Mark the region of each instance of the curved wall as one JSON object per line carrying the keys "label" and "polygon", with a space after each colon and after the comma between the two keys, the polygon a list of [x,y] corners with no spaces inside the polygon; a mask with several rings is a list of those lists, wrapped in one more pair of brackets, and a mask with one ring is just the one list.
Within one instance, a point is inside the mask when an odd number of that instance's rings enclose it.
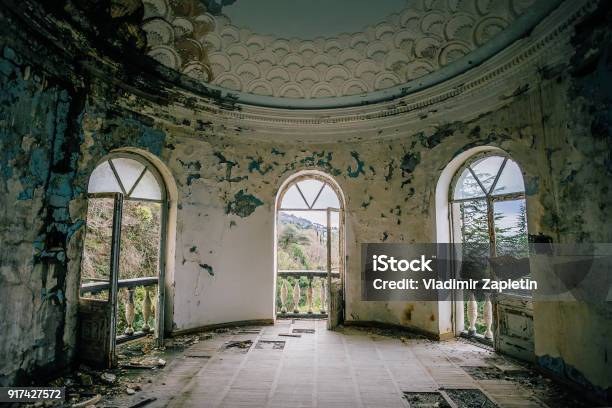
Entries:
{"label": "curved wall", "polygon": [[[360,243],[365,242],[432,242],[436,240],[435,187],[442,170],[459,153],[478,146],[495,146],[503,149],[521,164],[527,189],[530,232],[533,238],[545,237],[557,242],[610,242],[610,185],[609,88],[600,85],[612,75],[604,57],[610,42],[604,3],[594,12],[595,2],[564,2],[564,10],[575,17],[555,26],[545,22],[517,46],[530,45],[528,56],[514,58],[510,72],[490,65],[479,73],[490,79],[485,90],[474,87],[421,104],[417,99],[408,111],[403,102],[373,107],[380,118],[356,117],[327,126],[330,111],[318,113],[319,122],[302,120],[304,112],[284,110],[266,111],[269,121],[248,132],[256,121],[247,115],[256,108],[229,104],[227,100],[203,97],[170,82],[157,80],[149,72],[108,75],[103,66],[63,60],[36,31],[41,27],[23,27],[14,19],[1,30],[24,30],[50,49],[48,63],[19,36],[5,37],[0,62],[3,113],[1,146],[2,216],[2,273],[0,323],[3,335],[0,350],[6,358],[0,370],[0,381],[5,385],[42,372],[49,373],[74,361],[77,298],[87,178],[99,159],[114,149],[132,147],[147,151],[165,163],[177,184],[177,200],[174,280],[168,283],[168,300],[173,306],[167,316],[167,328],[178,331],[221,322],[272,318],[274,203],[278,186],[286,176],[305,168],[329,172],[343,189],[347,213],[347,319],[399,324],[442,337],[452,329],[442,323],[444,310],[435,303],[369,302],[360,301]],[[611,387],[609,372],[609,307],[535,304],[536,353],[542,366],[580,382],[600,394]],[[550,324],[565,318],[585,321],[574,327]],[[334,138],[334,132],[357,133],[355,138],[346,140]],[[315,131],[332,136],[303,143]],[[539,34],[555,40],[546,44],[535,41]],[[62,71],[56,61],[70,65],[71,71]],[[284,128],[295,137],[280,138]],[[589,339],[588,347],[572,347]],[[513,75],[497,76],[502,70]],[[15,315],[27,316],[16,322]]]}

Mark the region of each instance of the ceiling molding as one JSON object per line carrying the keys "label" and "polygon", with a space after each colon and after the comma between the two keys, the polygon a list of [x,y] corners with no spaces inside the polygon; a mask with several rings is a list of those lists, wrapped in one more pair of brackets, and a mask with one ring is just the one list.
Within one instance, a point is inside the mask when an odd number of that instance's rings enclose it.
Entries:
{"label": "ceiling molding", "polygon": [[421,90],[454,77],[482,63],[528,33],[546,16],[560,4],[561,0],[471,0],[459,2],[448,0],[410,2],[408,7],[359,33],[342,35],[335,38],[308,40],[273,38],[236,27],[224,16],[214,16],[195,6],[175,9],[164,0],[144,0],[145,8],[144,28],[151,48],[149,55],[161,63],[206,84],[212,89],[235,99],[241,103],[256,106],[301,109],[318,109],[357,106],[395,99]]}
{"label": "ceiling molding", "polygon": [[[345,108],[308,110],[272,108],[238,103],[229,110],[214,102],[185,91],[185,99],[192,101],[192,105],[183,111],[186,116],[196,113],[199,119],[221,124],[228,134],[234,133],[238,136],[259,139],[313,142],[352,140],[392,137],[457,120],[465,121],[505,105],[525,87],[536,85],[541,79],[537,69],[549,65],[566,63],[571,55],[570,37],[573,32],[573,25],[582,17],[593,10],[598,0],[566,0],[526,37],[516,42],[482,64],[458,76],[433,86],[391,101]],[[178,115],[175,109],[168,117]]]}

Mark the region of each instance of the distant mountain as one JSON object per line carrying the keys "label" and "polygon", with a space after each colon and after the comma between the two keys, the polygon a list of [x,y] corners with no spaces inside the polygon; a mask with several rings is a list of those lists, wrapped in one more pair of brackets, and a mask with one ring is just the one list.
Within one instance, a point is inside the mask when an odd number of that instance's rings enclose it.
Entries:
{"label": "distant mountain", "polygon": [[[292,214],[284,212],[279,212],[279,222],[283,223],[296,225],[303,229],[314,229],[322,232],[326,230],[326,226],[316,223],[304,218],[296,216]],[[337,228],[331,228],[335,230]]]}

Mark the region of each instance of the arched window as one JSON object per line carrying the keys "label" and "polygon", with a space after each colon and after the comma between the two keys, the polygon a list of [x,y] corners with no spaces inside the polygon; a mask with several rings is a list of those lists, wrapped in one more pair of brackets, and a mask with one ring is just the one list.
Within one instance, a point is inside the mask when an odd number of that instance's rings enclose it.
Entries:
{"label": "arched window", "polygon": [[461,237],[454,242],[462,242],[475,250],[480,249],[486,257],[486,251],[492,258],[507,255],[520,258],[528,256],[526,208],[524,184],[522,174],[518,165],[508,157],[497,154],[485,154],[473,157],[457,173],[451,194],[451,202],[453,206],[453,218],[455,222],[455,237]]}
{"label": "arched window", "polygon": [[[161,342],[163,327],[164,250],[167,209],[167,196],[162,177],[154,166],[141,155],[129,153],[114,153],[100,162],[90,176],[88,187],[88,209],[81,267],[81,280],[79,309],[82,329],[79,341],[87,343],[91,350],[90,361],[104,365],[112,364],[115,343],[154,333]],[[106,329],[92,328],[94,318],[105,323]],[[95,339],[87,338],[97,332]]]}
{"label": "arched window", "polygon": [[[329,291],[335,287],[342,293],[344,269],[344,234],[342,197],[338,185],[327,176],[318,172],[308,172],[292,178],[280,189],[277,202],[276,227],[277,236],[276,247],[277,283],[276,308],[280,317],[287,314],[318,317],[328,315],[330,295]],[[332,312],[336,308],[332,304]]]}
{"label": "arched window", "polygon": [[[528,245],[525,191],[521,170],[513,160],[499,151],[494,151],[475,155],[466,161],[456,174],[451,185],[450,194],[450,202],[452,222],[452,236],[453,242],[462,244],[462,278],[468,278],[475,272],[479,277],[503,278],[499,276],[492,276],[494,264],[503,258],[506,264],[510,262],[524,263],[529,254]],[[487,292],[483,297],[470,291],[467,295],[467,302],[457,299],[460,310],[455,312],[457,316],[461,316],[461,322],[456,325],[460,328],[468,327],[468,332],[484,334],[486,338],[493,339],[492,327],[493,317],[491,298]],[[516,290],[511,294],[530,298],[530,291]]]}

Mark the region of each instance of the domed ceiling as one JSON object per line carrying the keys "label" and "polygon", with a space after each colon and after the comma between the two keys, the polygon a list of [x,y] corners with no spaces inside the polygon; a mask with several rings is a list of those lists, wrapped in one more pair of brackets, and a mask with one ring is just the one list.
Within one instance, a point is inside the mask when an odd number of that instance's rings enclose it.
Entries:
{"label": "domed ceiling", "polygon": [[309,0],[144,0],[145,14],[142,26],[146,33],[150,48],[149,55],[161,63],[195,79],[240,94],[271,99],[312,100],[364,95],[384,91],[417,81],[462,61],[466,66],[474,62],[469,60],[479,49],[494,50],[491,44],[511,28],[520,24],[524,33],[528,29],[525,15],[534,14],[535,3],[553,3],[554,0],[419,0]]}

